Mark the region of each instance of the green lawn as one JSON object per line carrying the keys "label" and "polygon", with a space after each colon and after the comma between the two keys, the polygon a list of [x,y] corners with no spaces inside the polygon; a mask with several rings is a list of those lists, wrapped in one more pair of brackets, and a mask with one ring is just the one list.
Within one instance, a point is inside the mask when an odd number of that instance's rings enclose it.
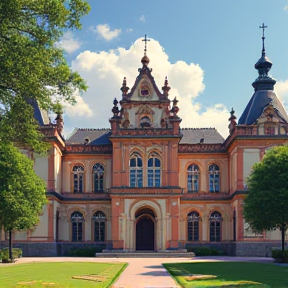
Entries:
{"label": "green lawn", "polygon": [[[0,287],[54,287],[98,287],[109,287],[117,278],[125,268],[128,265],[124,263],[97,263],[63,262],[57,263],[31,263],[27,264],[5,265],[0,266]],[[88,280],[83,280],[84,277]]]}
{"label": "green lawn", "polygon": [[[269,287],[286,288],[288,287],[288,267],[282,267],[271,264],[244,262],[198,262],[193,263],[175,263],[163,264],[165,267],[181,286],[186,288],[195,287],[237,287],[242,288],[250,287],[265,288]],[[207,279],[198,280],[194,278],[201,277],[200,275],[207,275]],[[211,275],[210,280],[208,275]],[[262,284],[256,284],[255,282],[260,283]],[[248,283],[244,281],[249,281]]]}

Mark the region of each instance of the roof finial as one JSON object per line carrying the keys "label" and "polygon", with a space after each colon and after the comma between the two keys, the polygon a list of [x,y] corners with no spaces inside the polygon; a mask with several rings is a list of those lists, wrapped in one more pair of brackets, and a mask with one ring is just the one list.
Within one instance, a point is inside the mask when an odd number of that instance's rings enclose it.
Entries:
{"label": "roof finial", "polygon": [[262,54],[265,54],[265,42],[264,44],[265,37],[264,32],[265,34],[265,28],[269,28],[268,27],[267,25],[266,27],[264,23],[261,24],[263,25],[258,27],[262,29],[262,46],[263,44],[262,49]]}
{"label": "roof finial", "polygon": [[145,56],[146,56],[147,48],[147,42],[151,40],[149,39],[147,39],[147,35],[145,33],[145,38],[141,40],[145,42],[144,55]]}

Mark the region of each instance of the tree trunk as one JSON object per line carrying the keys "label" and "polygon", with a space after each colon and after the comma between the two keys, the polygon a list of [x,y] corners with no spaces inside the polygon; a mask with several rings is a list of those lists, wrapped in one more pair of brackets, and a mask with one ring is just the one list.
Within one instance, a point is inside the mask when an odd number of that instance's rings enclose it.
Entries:
{"label": "tree trunk", "polygon": [[287,228],[285,223],[282,223],[281,228],[281,233],[282,249],[282,260],[284,263],[284,257],[285,259],[284,255],[285,251],[285,246],[284,248],[285,244],[285,233]]}
{"label": "tree trunk", "polygon": [[12,263],[12,231],[13,230],[9,229],[9,258]]}

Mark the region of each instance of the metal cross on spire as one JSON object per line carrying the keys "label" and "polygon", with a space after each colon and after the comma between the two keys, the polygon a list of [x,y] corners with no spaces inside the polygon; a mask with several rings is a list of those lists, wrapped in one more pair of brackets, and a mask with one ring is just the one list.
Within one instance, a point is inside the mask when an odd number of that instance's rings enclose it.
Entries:
{"label": "metal cross on spire", "polygon": [[144,55],[145,56],[146,56],[147,48],[147,42],[151,40],[149,39],[147,39],[147,35],[145,33],[145,38],[141,40],[145,42]]}
{"label": "metal cross on spire", "polygon": [[265,37],[264,32],[265,34],[265,28],[268,28],[268,26],[265,26],[263,22],[261,27],[260,25],[259,28],[261,28],[263,30],[262,33],[262,45],[263,43],[262,52],[266,51],[265,50],[265,46],[264,43]]}

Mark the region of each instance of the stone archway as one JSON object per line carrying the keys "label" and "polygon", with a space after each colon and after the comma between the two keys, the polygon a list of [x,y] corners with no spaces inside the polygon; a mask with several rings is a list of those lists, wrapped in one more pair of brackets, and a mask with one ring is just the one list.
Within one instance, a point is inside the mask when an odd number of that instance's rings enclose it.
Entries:
{"label": "stone archway", "polygon": [[147,208],[142,208],[137,211],[135,215],[136,221],[136,250],[146,250],[146,251],[150,250],[154,251],[155,249],[155,215],[154,213],[151,209]]}

